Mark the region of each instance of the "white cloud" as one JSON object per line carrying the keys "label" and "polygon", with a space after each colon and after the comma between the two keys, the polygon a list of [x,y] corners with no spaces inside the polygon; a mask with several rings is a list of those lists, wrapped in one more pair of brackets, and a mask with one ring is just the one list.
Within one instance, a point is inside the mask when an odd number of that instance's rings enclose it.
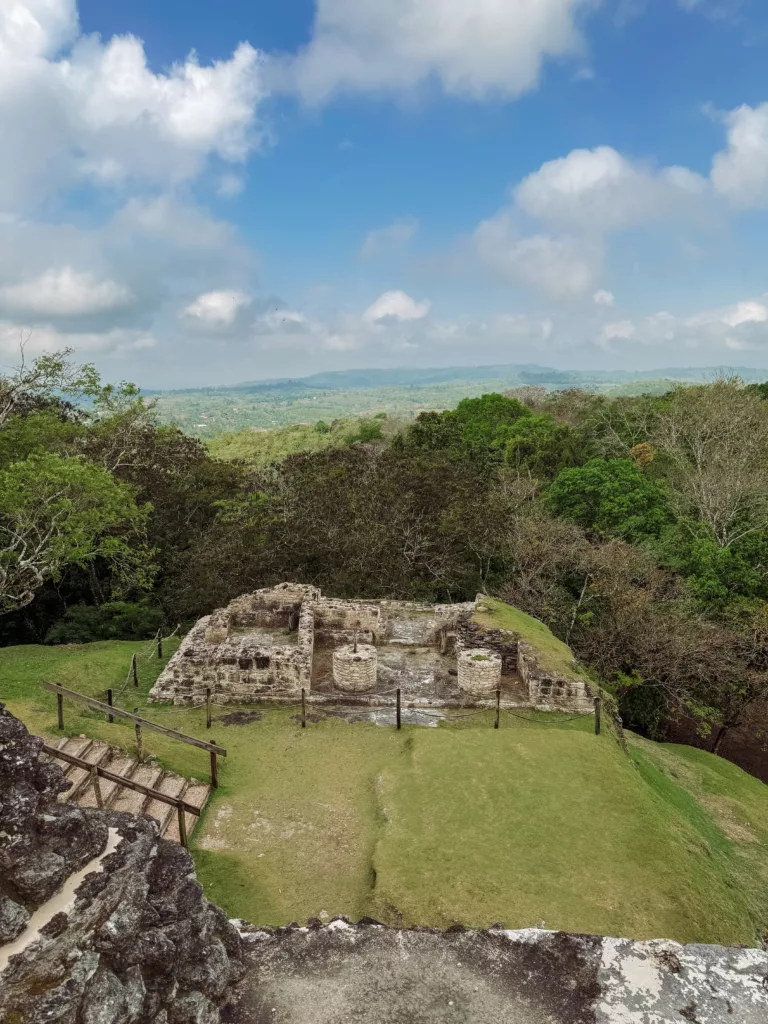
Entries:
{"label": "white cloud", "polygon": [[232,198],[242,193],[245,187],[245,179],[240,175],[228,173],[221,176],[217,189],[217,194],[223,198]]}
{"label": "white cloud", "polygon": [[426,316],[430,308],[430,302],[426,300],[420,302],[415,300],[401,290],[386,291],[373,302],[363,314],[363,318],[370,323],[385,323],[389,321],[417,320]]}
{"label": "white cloud", "polygon": [[207,292],[199,296],[182,311],[182,316],[191,319],[196,320],[207,327],[215,328],[230,327],[234,324],[240,312],[250,306],[251,300],[248,296],[237,290]]}
{"label": "white cloud", "polygon": [[603,325],[596,340],[598,346],[616,352],[615,342],[629,342],[637,348],[658,347],[660,351],[659,359],[664,358],[666,362],[672,348],[678,356],[696,351],[714,360],[721,358],[728,351],[768,351],[768,296],[758,300],[745,300],[723,308],[707,310],[686,316],[676,316],[668,312],[660,312],[650,316]]}
{"label": "white cloud", "polygon": [[728,130],[727,149],[714,157],[711,174],[712,183],[717,191],[735,205],[741,207],[768,206],[768,102],[754,108],[744,105],[730,112],[724,117]]}
{"label": "white cloud", "polygon": [[77,35],[78,27],[76,0],[4,0],[0,13],[0,61],[23,55],[29,57],[42,57],[52,54],[61,46],[70,41]]}
{"label": "white cloud", "polygon": [[512,98],[536,86],[544,60],[583,53],[584,42],[578,27],[582,16],[593,10],[599,0],[477,0],[471,3],[460,0],[318,0],[312,41],[292,62],[290,72],[294,86],[308,103],[323,103],[337,92],[406,93],[434,78],[446,93],[478,100],[494,96]]}
{"label": "white cloud", "polygon": [[25,326],[9,321],[0,321],[0,355],[11,361],[17,360],[20,353],[20,343],[23,339],[25,343],[24,351],[28,357],[72,347],[79,357],[87,358],[94,354],[105,355],[123,355],[138,351],[154,348],[157,342],[151,332],[115,328],[104,332],[83,332],[73,333],[59,331],[49,325],[39,326],[32,330]]}
{"label": "white cloud", "polygon": [[394,220],[392,224],[385,227],[368,231],[359,252],[360,257],[364,259],[375,259],[380,258],[402,249],[410,242],[418,228],[418,221],[412,218]]}
{"label": "white cloud", "polygon": [[[195,177],[211,154],[231,162],[241,162],[260,140],[256,111],[265,94],[260,55],[247,43],[240,44],[231,57],[202,67],[193,53],[164,74],[150,70],[141,41],[132,36],[117,36],[103,43],[97,36],[78,36],[74,0],[9,0],[5,0],[0,16],[0,137],[3,141],[3,160],[0,169],[0,209],[13,209],[81,181],[112,186],[133,179],[172,184]],[[71,43],[69,50],[58,56],[59,47]]]}
{"label": "white cloud", "polygon": [[615,303],[615,298],[612,292],[605,290],[599,290],[593,294],[593,301],[596,306],[603,307],[613,307]]}
{"label": "white cloud", "polygon": [[59,317],[82,316],[118,309],[130,304],[134,299],[130,289],[109,279],[98,281],[91,272],[79,272],[68,266],[58,269],[51,269],[34,279],[0,287],[0,305],[7,310],[45,317]]}
{"label": "white cloud", "polygon": [[607,231],[642,223],[648,219],[678,216],[708,192],[707,180],[683,167],[667,167],[657,171],[632,162],[610,147],[602,146],[592,150],[574,150],[565,157],[548,162],[524,179],[513,192],[517,207],[527,214],[540,220],[590,231]]}
{"label": "white cloud", "polygon": [[580,295],[594,287],[602,265],[602,248],[599,241],[565,236],[554,237],[544,234],[522,236],[513,210],[504,209],[495,216],[481,223],[476,229],[472,238],[474,253],[481,265],[491,269],[502,278],[518,282],[542,291],[553,298],[566,298]]}

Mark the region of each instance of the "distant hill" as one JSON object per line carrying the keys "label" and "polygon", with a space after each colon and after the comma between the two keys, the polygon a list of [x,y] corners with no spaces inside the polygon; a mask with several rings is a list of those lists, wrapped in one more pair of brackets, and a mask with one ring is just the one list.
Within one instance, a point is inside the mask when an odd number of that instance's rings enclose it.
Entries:
{"label": "distant hill", "polygon": [[146,393],[157,399],[159,415],[164,422],[175,424],[188,433],[210,439],[222,433],[255,428],[264,429],[350,418],[367,418],[382,412],[402,421],[412,419],[422,411],[452,408],[463,398],[524,385],[537,385],[553,390],[575,387],[607,394],[634,394],[646,391],[661,393],[678,383],[707,381],[722,373],[737,374],[749,382],[768,379],[768,369],[712,367],[698,368],[673,368],[638,371],[563,370],[531,364],[500,364],[496,365],[327,371],[305,377],[244,382],[233,385]]}

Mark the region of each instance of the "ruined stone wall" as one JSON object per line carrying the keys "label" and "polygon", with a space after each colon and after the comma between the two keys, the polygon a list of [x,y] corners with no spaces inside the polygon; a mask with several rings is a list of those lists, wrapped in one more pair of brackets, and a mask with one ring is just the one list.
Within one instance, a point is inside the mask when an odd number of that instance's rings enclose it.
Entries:
{"label": "ruined stone wall", "polygon": [[518,645],[518,670],[521,678],[526,686],[531,703],[536,706],[563,708],[586,713],[592,711],[594,707],[593,698],[595,694],[586,679],[570,677],[543,669],[539,665],[535,648],[521,640]]}
{"label": "ruined stone wall", "polygon": [[209,617],[204,618],[188,633],[151,690],[149,697],[150,702],[170,701],[182,705],[205,703],[208,687],[216,703],[247,703],[258,698],[293,696],[310,687],[313,647],[312,613],[302,611],[297,630],[288,636],[274,640],[256,633],[232,633],[217,642],[210,642]]}
{"label": "ruined stone wall", "polygon": [[455,631],[462,617],[471,613],[475,607],[474,603],[424,605],[413,602],[387,601],[380,601],[382,620],[382,637],[384,641],[408,643],[418,646],[440,645],[442,634]]}
{"label": "ruined stone wall", "polygon": [[219,1024],[219,1009],[231,984],[243,977],[241,937],[222,911],[206,901],[189,853],[176,843],[160,838],[155,820],[118,812],[84,808],[58,802],[57,795],[71,787],[60,768],[38,760],[42,743],[0,705],[0,1022],[19,1024]]}
{"label": "ruined stone wall", "polygon": [[367,643],[380,642],[383,633],[380,603],[372,601],[350,601],[322,597],[313,604],[315,619],[315,639],[318,644],[332,647],[345,645],[354,642],[356,632],[359,641]]}

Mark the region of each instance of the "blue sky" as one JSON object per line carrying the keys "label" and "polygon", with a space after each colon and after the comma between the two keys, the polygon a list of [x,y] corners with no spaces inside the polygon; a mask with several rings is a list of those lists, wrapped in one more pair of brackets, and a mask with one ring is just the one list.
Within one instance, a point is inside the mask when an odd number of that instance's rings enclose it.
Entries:
{"label": "blue sky", "polygon": [[0,348],[7,364],[26,335],[30,353],[69,346],[109,376],[164,387],[219,383],[342,367],[533,362],[564,367],[768,366],[768,6],[760,0],[479,0],[287,0],[277,5],[239,0],[6,0],[0,16]]}

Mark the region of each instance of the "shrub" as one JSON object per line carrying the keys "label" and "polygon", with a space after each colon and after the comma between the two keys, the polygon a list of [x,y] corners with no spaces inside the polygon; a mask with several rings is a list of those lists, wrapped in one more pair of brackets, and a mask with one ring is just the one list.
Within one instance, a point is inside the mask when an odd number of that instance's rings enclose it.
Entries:
{"label": "shrub", "polygon": [[45,639],[45,644],[81,644],[101,640],[117,639],[122,640],[139,640],[151,638],[162,624],[163,616],[161,609],[153,606],[146,601],[134,602],[112,601],[98,607],[81,604],[69,608],[61,620],[48,630]]}

